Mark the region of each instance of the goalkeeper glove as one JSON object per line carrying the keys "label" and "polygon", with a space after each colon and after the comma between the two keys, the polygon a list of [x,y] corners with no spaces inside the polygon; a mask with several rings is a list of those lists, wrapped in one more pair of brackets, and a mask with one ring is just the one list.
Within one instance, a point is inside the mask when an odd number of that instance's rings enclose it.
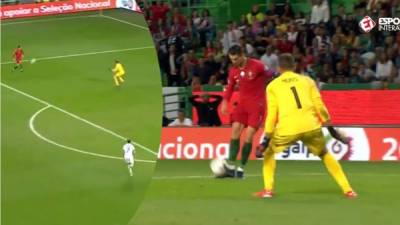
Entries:
{"label": "goalkeeper glove", "polygon": [[265,135],[262,141],[256,148],[256,158],[263,158],[263,155],[269,144],[270,140],[270,138],[266,136]]}

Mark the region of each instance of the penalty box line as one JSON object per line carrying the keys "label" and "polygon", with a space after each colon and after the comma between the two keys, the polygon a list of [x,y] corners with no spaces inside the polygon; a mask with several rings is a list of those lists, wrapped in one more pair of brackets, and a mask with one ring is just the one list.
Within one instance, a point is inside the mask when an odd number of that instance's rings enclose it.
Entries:
{"label": "penalty box line", "polygon": [[[19,90],[1,82],[1,86],[18,93],[24,96],[34,100],[43,104],[47,106],[49,106],[74,118],[90,125],[96,128],[112,135],[118,138],[123,140],[127,140],[127,138],[110,130],[103,127],[87,120],[81,117],[67,111],[61,108],[47,102],[31,95]],[[157,156],[158,154],[154,151],[145,146],[133,141],[132,143],[136,146],[152,154]]]}

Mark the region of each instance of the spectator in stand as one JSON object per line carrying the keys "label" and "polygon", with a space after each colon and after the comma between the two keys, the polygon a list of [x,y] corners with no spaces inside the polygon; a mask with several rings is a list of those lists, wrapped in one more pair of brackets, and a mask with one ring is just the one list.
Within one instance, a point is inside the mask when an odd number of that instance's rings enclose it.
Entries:
{"label": "spectator in stand", "polygon": [[224,54],[227,54],[229,48],[235,45],[239,45],[240,42],[239,41],[243,36],[243,32],[238,29],[232,21],[229,21],[227,24],[227,28],[226,32],[224,32],[221,42],[222,44],[224,49],[223,50]]}
{"label": "spectator in stand", "polygon": [[204,59],[203,58],[199,59],[199,64],[193,68],[193,77],[198,77],[202,85],[204,84],[208,84],[210,82],[210,78],[217,73],[219,68],[218,69],[217,65],[213,59],[213,55],[211,55],[210,58]]}
{"label": "spectator in stand", "polygon": [[179,33],[177,33],[177,27],[173,26],[171,28],[170,26],[170,31],[169,35],[167,39],[167,48],[169,49],[170,46],[173,45],[175,46],[175,50],[177,55],[181,55],[183,52],[184,48],[184,44],[182,38],[181,38]]}
{"label": "spectator in stand", "polygon": [[181,26],[185,27],[186,25],[186,21],[187,21],[185,16],[181,14],[179,9],[180,8],[177,7],[173,8],[173,12],[171,17],[171,21],[175,21],[176,20]]}
{"label": "spectator in stand", "polygon": [[296,26],[293,24],[292,24],[288,26],[288,33],[287,31],[288,39],[289,41],[295,44],[297,40],[298,31],[297,30],[297,26]]}
{"label": "spectator in stand", "polygon": [[245,55],[250,56],[254,56],[255,52],[253,46],[247,42],[246,38],[245,37],[241,37],[239,41],[239,46],[241,46],[243,50]]}
{"label": "spectator in stand", "polygon": [[[222,96],[218,95],[210,95],[207,93],[205,93],[200,96],[198,95],[191,96],[189,100],[196,109],[198,117],[198,125],[201,126],[219,126],[221,125],[221,121],[218,112],[218,107],[219,105],[222,101]],[[201,97],[201,100],[198,99]],[[209,99],[211,98],[212,100]]]}
{"label": "spectator in stand", "polygon": [[359,67],[358,71],[358,75],[366,82],[371,82],[375,79],[375,75],[374,71],[369,68],[364,64],[360,64]]}
{"label": "spectator in stand", "polygon": [[161,19],[162,23],[165,24],[166,24],[167,20],[167,14],[169,11],[169,7],[161,1],[159,0],[156,1],[155,0],[151,6],[150,5],[151,21],[152,21],[156,23]]}
{"label": "spectator in stand", "polygon": [[329,11],[329,7],[327,4],[326,0],[316,0],[316,4],[313,5],[311,13],[311,18],[310,23],[313,24],[319,24],[320,22],[327,23],[329,19],[330,14]]}
{"label": "spectator in stand", "polygon": [[171,127],[189,127],[193,126],[192,120],[186,117],[185,111],[182,109],[181,108],[178,112],[178,118],[177,118],[167,126]]}
{"label": "spectator in stand", "polygon": [[344,83],[346,82],[349,75],[349,73],[345,66],[344,66],[342,62],[338,62],[336,65],[335,75],[333,83]]}
{"label": "spectator in stand", "polygon": [[286,20],[289,20],[294,18],[294,13],[290,4],[289,3],[285,3],[282,14],[278,16],[284,17],[283,18]]}
{"label": "spectator in stand", "polygon": [[260,10],[260,6],[257,4],[256,4],[252,6],[251,10],[252,11],[248,13],[246,17],[247,17],[248,24],[252,25],[253,21],[253,16],[255,17],[256,21],[261,22],[263,22],[265,18],[265,16]]}
{"label": "spectator in stand", "polygon": [[201,22],[198,28],[199,35],[200,41],[200,46],[203,47],[206,45],[206,41],[208,40],[212,40],[212,39],[214,35],[214,29],[215,29],[213,20],[208,9],[204,9],[202,12],[201,18]]}
{"label": "spectator in stand", "polygon": [[261,59],[260,59],[267,68],[274,71],[278,71],[279,64],[278,60],[278,56],[272,51],[274,50],[272,46],[268,46],[264,55],[262,55]]}
{"label": "spectator in stand", "polygon": [[347,82],[352,83],[360,83],[364,82],[363,78],[358,74],[358,68],[357,64],[353,64],[350,71],[349,81]]}
{"label": "spectator in stand", "polygon": [[175,45],[171,45],[169,48],[168,60],[166,64],[167,68],[164,69],[164,72],[165,70],[167,74],[168,86],[180,86],[182,81],[181,82],[181,78],[180,69],[181,63],[179,59],[179,56],[177,55]]}
{"label": "spectator in stand", "polygon": [[293,46],[294,44],[288,40],[288,35],[286,33],[284,34],[281,33],[279,36],[283,37],[281,38],[278,37],[277,41],[276,39],[276,48],[278,49],[280,54],[287,53],[292,53],[293,51]]}
{"label": "spectator in stand", "polygon": [[199,39],[199,35],[198,31],[201,23],[201,17],[200,17],[197,9],[193,9],[191,15],[191,26],[192,30],[191,30],[192,35],[192,39],[196,41],[196,43]]}
{"label": "spectator in stand", "polygon": [[385,81],[389,80],[390,76],[392,75],[393,63],[392,61],[388,59],[386,53],[382,53],[380,57],[379,56],[379,60],[376,65],[376,79],[381,81]]}
{"label": "spectator in stand", "polygon": [[213,46],[213,43],[211,41],[207,41],[206,46],[207,47],[204,47],[203,53],[203,57],[206,58],[210,55],[208,54],[213,54],[214,56],[215,50]]}

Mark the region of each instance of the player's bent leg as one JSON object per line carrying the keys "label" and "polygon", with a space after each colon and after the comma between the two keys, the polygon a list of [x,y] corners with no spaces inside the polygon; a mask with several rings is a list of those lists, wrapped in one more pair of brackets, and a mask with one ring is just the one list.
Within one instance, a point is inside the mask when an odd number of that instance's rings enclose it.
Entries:
{"label": "player's bent leg", "polygon": [[123,77],[123,73],[122,75],[118,75],[117,77],[122,84],[124,81]]}
{"label": "player's bent leg", "polygon": [[113,77],[115,85],[118,86],[120,85],[118,78],[115,74]]}
{"label": "player's bent leg", "polygon": [[312,153],[320,157],[328,171],[335,180],[345,194],[350,193],[354,193],[348,181],[346,176],[341,167],[338,161],[334,158],[332,154],[327,151],[325,145],[326,144],[321,130],[314,130],[316,131],[311,131],[304,134],[302,138],[303,143],[307,146]]}

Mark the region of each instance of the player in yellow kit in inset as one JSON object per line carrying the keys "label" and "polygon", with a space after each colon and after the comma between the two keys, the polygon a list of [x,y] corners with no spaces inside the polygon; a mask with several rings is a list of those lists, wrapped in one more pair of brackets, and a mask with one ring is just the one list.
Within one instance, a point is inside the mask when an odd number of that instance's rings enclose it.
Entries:
{"label": "player in yellow kit in inset", "polygon": [[119,84],[124,82],[123,76],[125,75],[125,71],[124,68],[121,63],[117,60],[115,60],[115,65],[113,69],[112,70],[113,74],[113,78],[116,86],[120,86],[121,85]]}
{"label": "player in yellow kit in inset", "polygon": [[268,115],[265,124],[265,137],[260,149],[264,151],[264,165],[263,167],[264,189],[254,195],[263,198],[272,197],[273,193],[274,178],[276,162],[274,157],[275,153],[281,152],[294,143],[299,140],[305,144],[313,154],[320,157],[329,172],[340,186],[344,194],[348,197],[356,197],[357,195],[351,187],[339,163],[327,150],[325,146],[325,140],[321,128],[322,124],[330,122],[330,117],[314,81],[310,78],[293,72],[295,66],[294,57],[290,54],[282,54],[279,58],[279,62],[281,75],[271,82],[267,87],[267,103]]}

